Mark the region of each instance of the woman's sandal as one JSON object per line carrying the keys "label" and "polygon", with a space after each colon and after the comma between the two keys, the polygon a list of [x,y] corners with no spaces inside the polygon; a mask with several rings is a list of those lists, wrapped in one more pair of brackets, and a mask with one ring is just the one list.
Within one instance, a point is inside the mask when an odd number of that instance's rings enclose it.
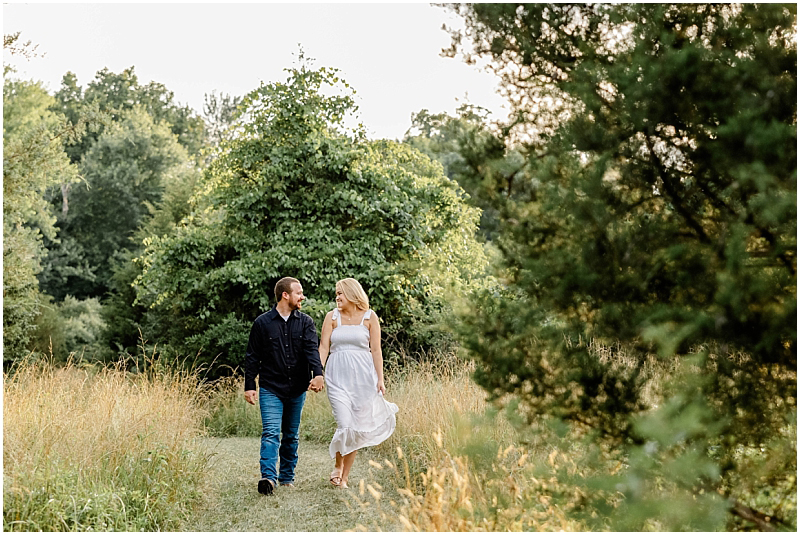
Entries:
{"label": "woman's sandal", "polygon": [[341,469],[334,469],[331,473],[330,482],[333,486],[338,487],[342,486]]}

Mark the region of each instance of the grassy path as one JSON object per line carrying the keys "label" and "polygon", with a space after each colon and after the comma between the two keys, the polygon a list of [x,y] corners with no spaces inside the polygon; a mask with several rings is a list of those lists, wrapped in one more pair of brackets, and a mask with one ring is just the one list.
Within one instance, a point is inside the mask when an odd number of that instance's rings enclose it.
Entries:
{"label": "grassy path", "polygon": [[356,529],[359,524],[370,530],[400,530],[392,521],[382,520],[380,511],[374,506],[367,508],[358,506],[358,483],[360,479],[370,482],[376,481],[386,490],[393,487],[386,470],[376,470],[369,466],[370,451],[360,451],[350,477],[351,489],[343,490],[331,486],[328,479],[333,464],[325,445],[301,440],[295,487],[291,489],[279,487],[273,496],[263,496],[257,493],[259,437],[205,439],[205,445],[213,455],[211,462],[206,502],[196,516],[188,521],[185,530],[196,531],[340,531]]}

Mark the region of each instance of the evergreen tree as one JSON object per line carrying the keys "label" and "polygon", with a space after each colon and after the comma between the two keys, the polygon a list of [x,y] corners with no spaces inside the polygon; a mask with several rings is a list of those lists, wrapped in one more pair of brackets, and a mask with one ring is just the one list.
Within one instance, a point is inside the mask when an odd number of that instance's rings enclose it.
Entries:
{"label": "evergreen tree", "polygon": [[[451,8],[465,17],[466,30],[453,33],[452,55],[489,58],[517,112],[507,131],[524,142],[534,187],[528,200],[514,199],[504,205],[500,244],[508,271],[509,288],[503,297],[486,294],[465,320],[463,340],[480,366],[476,379],[496,398],[514,392],[532,414],[563,419],[599,433],[598,440],[621,447],[628,469],[598,484],[625,497],[618,507],[608,507],[608,494],[594,502],[597,527],[637,531],[655,525],[664,530],[731,528],[746,520],[762,528],[795,525],[791,512],[758,497],[774,488],[794,488],[796,409],[796,7],[791,5],[459,4]],[[678,369],[666,383],[658,407],[652,406],[641,387],[650,377],[652,353]],[[634,363],[623,366],[614,358],[602,360],[587,348],[586,340],[611,346],[622,341]]]}

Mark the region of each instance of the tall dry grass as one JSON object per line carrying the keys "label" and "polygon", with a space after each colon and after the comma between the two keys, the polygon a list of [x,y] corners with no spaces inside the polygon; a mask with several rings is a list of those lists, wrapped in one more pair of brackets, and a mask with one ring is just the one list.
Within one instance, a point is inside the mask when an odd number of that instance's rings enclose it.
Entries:
{"label": "tall dry grass", "polygon": [[[463,532],[467,531],[488,532],[511,531],[585,531],[585,526],[570,518],[554,495],[562,495],[569,489],[558,481],[557,473],[566,467],[575,468],[575,463],[562,452],[553,449],[545,461],[536,459],[524,448],[512,445],[497,450],[490,469],[477,469],[467,456],[452,456],[443,446],[441,432],[433,436],[438,448],[437,458],[431,462],[421,477],[422,483],[417,485],[409,475],[408,465],[400,449],[394,462],[385,460],[383,465],[371,463],[373,469],[394,471],[396,481],[405,479],[405,485],[397,488],[398,499],[394,499],[379,484],[360,481],[357,492],[350,497],[361,508],[377,510],[384,525],[400,524],[402,530],[412,532]],[[357,525],[358,531],[375,531],[375,526]]]}
{"label": "tall dry grass", "polygon": [[[397,430],[391,438],[376,448],[387,456],[382,465],[371,463],[371,469],[392,471],[397,492],[363,481],[353,499],[361,507],[379,510],[386,525],[398,522],[407,531],[583,531],[587,527],[573,519],[566,509],[581,505],[583,491],[568,482],[576,475],[587,476],[590,472],[588,458],[592,454],[578,438],[565,436],[543,421],[518,428],[486,401],[486,392],[471,380],[474,365],[449,354],[406,367],[394,376],[388,397],[400,405]],[[592,339],[588,347],[600,360],[621,366],[632,366],[624,347],[607,347]],[[653,378],[645,386],[647,395],[656,400],[661,373],[653,373]],[[669,364],[650,359],[647,364],[653,372],[663,372]],[[375,530],[377,526],[358,526],[362,530]]]}
{"label": "tall dry grass", "polygon": [[[486,392],[471,380],[474,365],[450,353],[424,359],[420,362],[406,362],[402,368],[387,370],[387,399],[398,404],[397,427],[391,438],[372,450],[384,456],[383,463],[369,461],[369,471],[375,477],[378,471],[387,472],[393,488],[378,484],[376,480],[361,480],[350,496],[356,506],[380,512],[381,525],[357,526],[359,530],[374,531],[393,525],[407,531],[581,531],[583,526],[569,519],[553,496],[570,490],[558,483],[555,475],[571,462],[555,445],[552,430],[543,428],[537,431],[537,440],[523,440],[518,431],[503,413],[496,412],[486,400]],[[375,479],[387,480],[386,474]]]}
{"label": "tall dry grass", "polygon": [[44,362],[22,364],[9,374],[4,374],[3,426],[4,491],[3,526],[6,531],[68,531],[101,530],[148,531],[177,529],[199,497],[207,457],[195,449],[195,439],[203,433],[203,388],[194,374],[163,369],[140,374],[128,373],[122,365],[95,369],[71,362],[61,368]]}
{"label": "tall dry grass", "polygon": [[[428,371],[424,366],[402,376],[394,391],[401,398],[397,402],[409,410],[409,419],[401,429],[399,414],[397,433],[384,446],[398,446],[395,454],[381,464],[370,462],[371,470],[389,470],[397,488],[391,489],[363,480],[352,499],[361,507],[380,511],[383,525],[399,523],[405,531],[578,531],[610,525],[601,514],[619,506],[622,497],[612,477],[625,472],[628,462],[622,452],[608,445],[594,443],[591,436],[577,426],[573,429],[543,418],[528,422],[524,430],[514,428],[498,414],[493,414],[485,402],[483,392],[468,379],[468,367]],[[678,358],[663,359],[648,354],[643,362],[637,360],[620,344],[610,346],[594,340],[580,341],[602,362],[625,368],[641,367],[646,378],[642,386],[642,398],[653,408],[664,402],[664,391],[675,378],[680,363]],[[743,360],[747,355],[727,353],[717,347],[705,347],[713,357]],[[410,462],[405,450],[408,446],[428,462],[421,471]],[[643,523],[649,531],[662,529],[657,519]],[[359,525],[358,530],[373,531],[382,527]],[[462,397],[451,397],[451,391],[459,391],[458,386],[463,386]],[[415,435],[424,430],[429,433],[427,437]],[[657,482],[659,488],[668,486],[667,482]]]}
{"label": "tall dry grass", "polygon": [[[414,471],[424,471],[425,467],[437,458],[440,450],[434,435],[439,434],[444,448],[450,451],[458,451],[470,444],[478,425],[476,420],[490,408],[486,400],[487,393],[473,382],[471,375],[474,370],[474,364],[459,358],[454,354],[450,353],[407,364],[403,369],[387,374],[387,399],[401,407],[397,417],[397,427],[393,436],[375,449],[390,456],[400,447]],[[496,444],[513,440],[514,428],[501,416],[497,416],[491,429],[482,429],[480,441],[485,444]]]}
{"label": "tall dry grass", "polygon": [[[473,418],[484,414],[489,407],[485,399],[487,394],[470,379],[474,366],[451,353],[423,360],[406,362],[402,367],[388,369],[385,374],[387,388],[386,399],[399,405],[395,433],[387,441],[371,449],[390,458],[394,455],[398,447],[402,448],[413,473],[423,472],[429,463],[436,459],[439,449],[432,435],[441,430],[444,446],[454,451],[469,444],[474,430]],[[301,426],[301,437],[323,444],[330,441],[337,426],[326,395],[309,393],[306,399]],[[513,428],[503,417],[497,417],[491,429],[484,429],[479,439],[482,444],[492,444],[511,441],[514,434]]]}

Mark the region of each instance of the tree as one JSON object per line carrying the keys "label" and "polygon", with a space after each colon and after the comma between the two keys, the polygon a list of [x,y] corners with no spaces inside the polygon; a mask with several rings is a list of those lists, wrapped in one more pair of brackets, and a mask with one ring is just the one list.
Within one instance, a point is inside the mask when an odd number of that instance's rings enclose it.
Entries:
{"label": "tree", "polygon": [[[142,273],[141,264],[134,262],[135,258],[143,254],[145,241],[152,238],[169,235],[182,220],[190,214],[192,196],[197,192],[202,171],[194,167],[178,167],[164,179],[164,191],[159,202],[155,203],[144,202],[148,212],[132,236],[132,243],[137,245],[131,249],[126,249],[112,258],[109,285],[109,294],[103,305],[102,315],[106,326],[103,332],[102,340],[104,347],[111,349],[108,358],[114,358],[121,353],[138,357],[141,353],[142,334],[159,331],[159,323],[165,319],[150,311],[140,303],[136,303],[136,291],[133,284]],[[157,339],[146,339],[144,342],[157,343]]]}
{"label": "tree", "polygon": [[[119,120],[136,107],[140,107],[151,116],[154,122],[165,122],[192,157],[199,158],[200,152],[206,142],[204,121],[188,106],[182,106],[174,101],[174,93],[166,88],[163,84],[153,81],[145,85],[140,84],[133,65],[119,73],[114,73],[105,68],[97,72],[94,79],[84,89],[79,85],[75,74],[69,71],[63,76],[61,88],[55,94],[57,100],[56,109],[73,121],[88,106],[109,114],[111,122]],[[69,151],[73,162],[77,164],[102,133],[101,127]]]}
{"label": "tree", "polygon": [[463,203],[463,190],[443,175],[441,166],[406,146],[387,141],[367,142],[361,128],[349,132],[343,125],[344,118],[355,110],[351,91],[334,69],[311,70],[305,66],[291,70],[288,81],[263,86],[244,97],[240,136],[223,142],[220,156],[210,165],[190,215],[168,236],[150,238],[140,261],[144,271],[137,283],[138,301],[169,320],[156,338],[169,342],[178,353],[192,355],[202,350],[205,363],[222,354],[215,364],[237,365],[244,351],[250,325],[256,316],[269,308],[273,286],[278,279],[289,274],[301,280],[307,297],[306,310],[319,321],[332,305],[335,281],[348,276],[358,278],[370,294],[371,306],[384,318],[386,332],[405,339],[408,344],[423,342],[424,329],[414,328],[447,307],[446,290],[460,291],[485,268],[482,250],[474,238],[478,212]]}
{"label": "tree", "polygon": [[215,90],[210,93],[204,95],[203,116],[206,124],[208,140],[213,146],[217,146],[224,140],[230,138],[232,134],[231,130],[235,123],[239,113],[238,108],[242,100],[241,97],[232,96],[227,94],[217,94]]}
{"label": "tree", "polygon": [[[64,151],[65,144],[79,138],[83,124],[70,125],[59,115],[48,110],[53,100],[39,83],[15,79],[12,68],[4,67],[3,120],[3,332],[4,366],[27,352],[41,301],[36,275],[40,269],[40,260],[43,254],[42,235],[54,237],[54,219],[50,214],[43,196],[45,190],[52,185],[63,181],[69,182],[77,179],[77,170],[70,162]],[[11,36],[4,36],[4,48],[30,50],[29,45],[17,45],[19,33]]]}
{"label": "tree", "polygon": [[[154,123],[150,115],[141,108],[133,108],[117,121],[108,126],[82,159],[80,168],[86,183],[72,189],[69,212],[61,227],[61,235],[72,240],[78,251],[82,252],[81,260],[91,267],[91,278],[76,273],[74,263],[60,264],[53,262],[42,283],[47,292],[60,300],[68,293],[80,298],[105,295],[109,287],[112,259],[116,256],[136,248],[137,244],[132,241],[133,233],[149,215],[148,206],[160,201],[166,182],[185,175],[181,169],[190,167],[187,154],[166,123]],[[55,260],[53,252],[58,250],[51,250],[51,260]]]}
{"label": "tree", "polygon": [[[603,482],[625,497],[618,509],[595,503],[611,529],[638,530],[655,520],[662,529],[723,529],[736,525],[726,510],[765,529],[792,517],[771,500],[765,515],[758,513],[756,497],[763,488],[794,488],[789,479],[796,470],[796,447],[791,436],[796,420],[796,10],[792,5],[693,5],[461,4],[451,8],[465,17],[466,30],[453,32],[452,54],[462,53],[467,61],[488,57],[517,113],[507,129],[521,139],[536,182],[530,199],[506,203],[500,244],[509,273],[509,293],[501,298],[485,295],[462,329],[465,343],[480,366],[476,379],[496,397],[512,391],[533,414],[545,414],[594,429],[608,442],[624,448],[630,469]],[[659,408],[651,407],[641,388],[649,370],[648,351],[686,371],[666,386]],[[599,361],[579,339],[611,344],[621,340],[636,359],[632,367]],[[772,447],[770,460],[757,451]]]}
{"label": "tree", "polygon": [[[67,147],[71,160],[81,166],[82,172],[91,176],[84,187],[76,189],[68,182],[52,188],[46,193],[57,218],[58,235],[55,240],[45,239],[47,251],[39,281],[45,291],[60,301],[67,295],[104,298],[111,274],[111,258],[132,250],[131,235],[147,214],[147,203],[157,204],[160,199],[162,175],[174,166],[190,157],[199,163],[206,140],[204,121],[189,108],[175,103],[173,93],[157,81],[141,86],[132,66],[118,74],[102,69],[85,89],[80,86],[75,75],[69,71],[64,77],[52,108],[62,113],[73,123],[81,117],[95,117],[94,126],[78,143]],[[128,220],[113,216],[121,201]],[[109,145],[109,136],[118,138]],[[92,190],[93,182],[97,182],[99,187]],[[159,125],[150,132],[152,124]]]}
{"label": "tree", "polygon": [[488,112],[480,107],[465,104],[458,108],[458,117],[452,117],[444,113],[431,115],[426,109],[412,115],[412,126],[406,134],[403,141],[443,165],[446,176],[458,182],[469,195],[469,203],[481,209],[480,229],[485,237],[491,239],[497,237],[499,220],[499,209],[508,198],[524,198],[528,195],[530,179],[526,160],[518,150],[506,146],[505,137],[508,133],[500,129],[494,132],[488,120]]}

